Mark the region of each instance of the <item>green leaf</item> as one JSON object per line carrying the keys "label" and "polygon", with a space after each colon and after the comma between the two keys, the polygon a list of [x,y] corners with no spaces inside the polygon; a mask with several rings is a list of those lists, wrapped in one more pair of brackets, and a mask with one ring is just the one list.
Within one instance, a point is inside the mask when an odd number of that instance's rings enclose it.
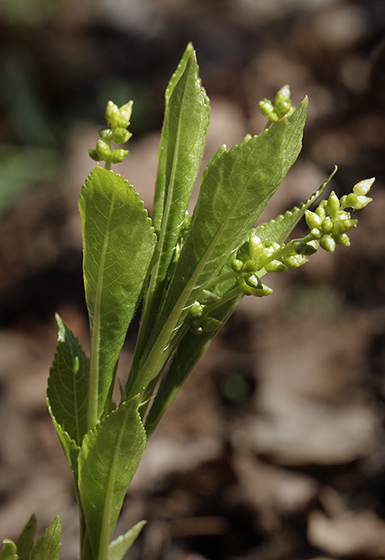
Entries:
{"label": "green leaf", "polygon": [[52,409],[50,405],[49,399],[47,399],[48,408],[57,434],[72,471],[74,478],[75,488],[78,493],[78,456],[80,451],[80,447],[76,443],[71,437],[62,427],[57,421],[53,414]]}
{"label": "green leaf", "polygon": [[305,99],[290,117],[285,117],[255,137],[248,137],[240,144],[227,151],[223,148],[218,151],[209,163],[202,178],[201,189],[190,227],[160,312],[149,343],[151,350],[141,369],[141,375],[130,391],[134,394],[156,377],[162,365],[162,355],[185,318],[189,308],[198,297],[208,281],[220,272],[232,252],[237,249],[296,159],[300,151],[302,143],[302,134],[307,112],[307,99]]}
{"label": "green leaf", "polygon": [[81,444],[84,435],[87,431],[88,394],[89,376],[89,360],[86,356],[78,340],[57,314],[56,318],[58,326],[58,340],[55,357],[49,375],[47,393],[52,410],[52,414],[62,431],[66,431],[78,446]]}
{"label": "green leaf", "polygon": [[129,549],[137,538],[146,522],[147,521],[141,521],[134,526],[123,535],[119,536],[119,537],[109,544],[108,551],[108,555],[107,560],[122,560],[124,556]]}
{"label": "green leaf", "polygon": [[105,560],[107,556],[108,545],[126,493],[130,482],[138,466],[146,446],[146,435],[138,411],[138,396],[131,400],[123,403],[100,422],[85,436],[79,456],[79,486],[81,503],[90,540],[95,560]]}
{"label": "green leaf", "polygon": [[164,118],[158,154],[158,168],[156,181],[154,201],[152,215],[153,227],[158,235],[160,230],[163,213],[164,201],[166,182],[166,171],[165,173],[167,154],[168,124],[169,120],[169,102],[175,87],[185,70],[188,61],[193,51],[193,45],[189,43],[176,70],[172,76],[166,89],[165,96],[165,105]]}
{"label": "green leaf", "polygon": [[18,560],[17,550],[16,545],[14,542],[9,539],[4,539],[3,542],[3,546],[0,553],[0,560]]}
{"label": "green leaf", "polygon": [[255,222],[297,158],[302,145],[302,135],[307,109],[306,99],[290,117],[282,119],[258,136],[246,139],[239,145],[235,146],[228,151],[221,151],[209,164],[203,176],[200,193],[189,230],[167,296],[163,310],[166,316],[174,309],[173,301],[184,302],[185,313],[207,282],[221,270],[230,255],[242,242],[250,229]]}
{"label": "green leaf", "polygon": [[[163,127],[167,132],[167,141],[163,145],[160,164],[164,174],[164,205],[161,225],[149,287],[146,294],[140,332],[136,348],[132,371],[134,376],[140,359],[143,359],[144,350],[157,314],[164,291],[167,274],[176,246],[202,159],[210,116],[209,100],[198,76],[198,68],[195,52],[188,49],[183,57],[184,70],[177,82],[173,83],[172,92],[166,111],[166,119]],[[185,61],[187,52],[189,56]]]}
{"label": "green leaf", "polygon": [[304,202],[272,220],[266,223],[261,224],[256,228],[256,232],[259,238],[264,242],[272,242],[283,243],[287,238],[303,216],[305,212],[321,195],[327,185],[337,171],[337,166],[330,175],[319,188]]}
{"label": "green leaf", "polygon": [[86,297],[92,335],[91,348],[88,428],[94,426],[97,420],[109,409],[118,358],[130,323],[141,298],[156,239],[150,220],[139,196],[131,185],[120,176],[111,171],[96,166],[88,178],[79,198],[79,206],[82,220],[84,255],[83,266]]}
{"label": "green leaf", "polygon": [[[240,298],[216,309],[212,316],[220,321],[221,326],[210,333],[205,332],[197,334],[189,330],[178,344],[175,352],[167,367],[148,414],[145,425],[147,436],[151,435],[162,417],[178,393],[188,376],[222,326],[238,303]],[[320,187],[306,201],[274,219],[257,227],[256,231],[259,237],[264,241],[283,243],[288,236],[303,216],[305,211],[319,198],[336,171],[336,168]],[[222,298],[238,283],[233,279],[216,285],[212,291]],[[232,271],[230,267],[226,264],[221,274]]]}
{"label": "green leaf", "polygon": [[210,115],[209,101],[198,75],[198,67],[195,54],[193,51],[188,60],[184,73],[175,86],[170,100],[167,123],[168,133],[166,154],[164,211],[157,250],[159,256],[156,266],[156,281],[162,284],[166,276],[168,268],[177,244],[182,223],[190,201],[192,191],[199,169],[203,155]]}
{"label": "green leaf", "polygon": [[59,516],[56,516],[51,523],[44,534],[40,537],[35,545],[32,549],[30,556],[30,560],[59,560],[59,554],[61,547],[60,541],[61,533],[61,522]]}
{"label": "green leaf", "polygon": [[17,553],[19,560],[29,560],[31,551],[34,544],[34,538],[36,530],[36,516],[33,514],[28,521],[18,539],[16,543],[17,549]]}

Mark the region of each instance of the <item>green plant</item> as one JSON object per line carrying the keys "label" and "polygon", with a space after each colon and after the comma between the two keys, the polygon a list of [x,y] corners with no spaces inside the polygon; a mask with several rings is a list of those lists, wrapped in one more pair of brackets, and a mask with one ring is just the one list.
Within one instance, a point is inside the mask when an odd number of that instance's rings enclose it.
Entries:
{"label": "green plant", "polygon": [[[121,560],[141,530],[143,520],[111,543],[111,538],[129,485],[144,452],[147,441],[194,366],[244,296],[264,297],[273,291],[260,281],[264,275],[302,266],[318,248],[333,252],[337,244],[349,246],[348,232],[357,224],[350,211],[364,208],[371,200],[367,196],[374,179],[358,182],[350,194],[338,198],[334,191],[312,212],[309,208],[322,193],[335,171],[307,201],[273,220],[254,227],[256,221],[299,154],[307,109],[307,98],[295,109],[291,104],[289,87],[285,86],[278,92],[274,103],[264,99],[260,104],[261,111],[269,118],[266,128],[259,136],[249,136],[228,151],[223,145],[211,159],[202,176],[199,197],[192,217],[188,216],[187,209],[202,158],[209,119],[209,101],[199,79],[195,53],[189,44],[166,90],[164,123],[161,135],[153,212],[150,220],[138,194],[130,184],[110,169],[111,164],[121,162],[129,152],[110,145],[128,141],[132,102],[120,107],[109,101],[106,111],[107,124],[90,156],[105,163],[105,168],[96,165],[83,186],[79,200],[83,234],[85,295],[90,319],[91,351],[88,359],[76,338],[59,317],[57,350],[48,381],[48,406],[56,430],[73,473],[81,520],[81,560]],[[60,521],[57,517],[34,546],[33,539],[36,522],[32,516],[17,543],[6,541],[0,554],[0,560],[54,559],[59,557]],[[121,400],[118,405],[112,400],[119,357],[129,325],[142,298],[143,308],[138,337],[131,368],[126,381],[119,380]],[[287,241],[288,237],[303,215],[310,230],[304,237]]]}

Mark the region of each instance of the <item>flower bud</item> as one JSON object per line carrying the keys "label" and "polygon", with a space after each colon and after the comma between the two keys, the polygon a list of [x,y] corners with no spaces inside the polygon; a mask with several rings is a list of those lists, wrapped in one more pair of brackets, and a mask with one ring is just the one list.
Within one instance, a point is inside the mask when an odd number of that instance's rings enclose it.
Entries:
{"label": "flower bud", "polygon": [[105,117],[108,122],[112,125],[117,124],[121,117],[120,111],[117,105],[111,101],[108,101],[105,113]]}
{"label": "flower bud", "polygon": [[255,288],[260,289],[262,286],[261,282],[258,276],[254,274],[245,277],[245,281],[247,285],[252,287]]}
{"label": "flower bud", "polygon": [[111,138],[115,143],[123,143],[127,142],[132,135],[131,133],[124,128],[116,128],[112,131]]}
{"label": "flower bud", "polygon": [[202,305],[197,301],[195,301],[191,306],[189,311],[191,315],[195,318],[197,318],[201,317],[204,309],[204,306]]}
{"label": "flower bud", "polygon": [[326,208],[327,201],[326,200],[322,200],[318,207],[316,208],[315,212],[321,219],[325,218],[326,214],[325,208]]}
{"label": "flower bud", "polygon": [[311,210],[306,210],[305,213],[305,219],[306,223],[310,230],[314,228],[318,228],[321,226],[322,220],[320,216],[314,212],[310,211]]}
{"label": "flower bud", "polygon": [[243,264],[242,271],[243,272],[255,272],[257,268],[257,263],[253,260],[248,260]]}
{"label": "flower bud", "polygon": [[199,302],[206,305],[209,304],[216,302],[221,299],[220,298],[220,297],[212,292],[208,290],[203,290],[200,296],[199,297]]}
{"label": "flower bud", "polygon": [[329,234],[332,232],[333,228],[333,220],[328,216],[327,216],[322,220],[321,229],[324,234]]}
{"label": "flower bud", "polygon": [[242,269],[243,265],[243,261],[242,261],[238,259],[234,259],[231,263],[231,268],[232,268],[234,272],[240,272]]}
{"label": "flower bud", "polygon": [[334,241],[335,239],[336,244],[345,246],[349,247],[351,243],[350,244],[350,240],[347,234],[345,233],[338,235],[333,235]]}
{"label": "flower bud", "polygon": [[100,159],[105,161],[109,159],[111,154],[111,151],[109,146],[108,143],[101,139],[98,139],[96,145],[96,150]]}
{"label": "flower bud", "polygon": [[281,102],[285,102],[289,101],[290,103],[290,97],[291,93],[290,90],[290,86],[286,84],[286,85],[280,88],[277,93],[275,97],[275,104],[279,104]]}
{"label": "flower bud", "polygon": [[265,98],[259,102],[259,108],[262,114],[265,116],[269,117],[272,112],[273,114],[274,110],[274,106],[272,102],[266,98]]}
{"label": "flower bud", "polygon": [[293,252],[286,255],[283,260],[284,264],[289,268],[297,268],[309,261],[305,255],[299,255]]}
{"label": "flower bud", "polygon": [[279,273],[283,272],[287,270],[287,266],[282,262],[278,260],[273,260],[265,265],[264,267],[266,271],[266,272],[270,273],[274,272]]}
{"label": "flower bud", "polygon": [[111,153],[111,162],[114,163],[119,163],[123,161],[129,153],[128,150],[120,149],[114,149]]}
{"label": "flower bud", "polygon": [[120,112],[120,122],[124,129],[125,128],[130,124],[130,120],[132,112],[133,101],[132,100],[127,103],[121,106],[119,110]]}
{"label": "flower bud", "polygon": [[356,196],[356,200],[354,205],[351,204],[352,207],[356,210],[362,209],[363,208],[367,206],[372,200],[372,198],[364,196],[365,195],[358,195],[360,196]]}
{"label": "flower bud", "polygon": [[[344,197],[344,204],[346,207],[350,207],[355,208],[355,206],[358,202],[358,195],[354,193],[350,193]],[[342,198],[341,201],[342,203]]]}
{"label": "flower bud", "polygon": [[312,247],[313,249],[313,253],[305,253],[307,254],[311,254],[315,253],[318,249],[319,248],[319,244],[318,240],[314,239],[315,240],[310,241],[307,243],[307,247]]}
{"label": "flower bud", "polygon": [[317,240],[321,238],[323,234],[320,229],[317,228],[313,228],[310,232],[311,236],[315,239]]}
{"label": "flower bud", "polygon": [[332,191],[329,196],[327,203],[326,209],[328,214],[333,217],[336,212],[340,209],[340,202],[338,197],[334,191]]}
{"label": "flower bud", "polygon": [[294,240],[292,243],[294,251],[298,254],[303,255],[301,254],[305,254],[306,248],[306,242],[303,241],[303,240],[297,239],[299,240]]}
{"label": "flower bud", "polygon": [[101,159],[96,149],[89,149],[88,152],[90,157],[95,161],[101,161]]}
{"label": "flower bud", "polygon": [[249,241],[249,248],[250,256],[255,260],[259,259],[259,257],[263,255],[264,251],[264,245],[261,240],[258,236],[253,230],[250,234]]}
{"label": "flower bud", "polygon": [[201,322],[203,331],[206,332],[211,332],[221,327],[222,326],[222,322],[212,317],[207,316],[203,318]]}
{"label": "flower bud", "polygon": [[336,243],[334,239],[329,235],[326,235],[326,234],[321,237],[320,242],[320,246],[326,251],[330,252],[334,252],[336,245]]}
{"label": "flower bud", "polygon": [[262,288],[254,291],[256,292],[253,294],[258,297],[264,297],[269,295],[273,293],[273,291],[271,288],[264,284],[262,284]]}
{"label": "flower bud", "polygon": [[354,185],[353,189],[353,193],[354,193],[359,196],[363,196],[367,194],[369,191],[375,180],[375,178],[374,177],[369,179],[363,180]]}
{"label": "flower bud", "polygon": [[103,128],[99,131],[99,135],[102,139],[107,140],[111,140],[112,132],[111,128]]}
{"label": "flower bud", "polygon": [[344,220],[335,221],[333,225],[333,231],[332,229],[333,236],[338,235],[344,234],[350,231],[357,224],[358,220],[348,219]]}
{"label": "flower bud", "polygon": [[281,118],[285,116],[290,116],[294,109],[292,106],[290,101],[282,101],[276,105],[276,107],[275,111]]}
{"label": "flower bud", "polygon": [[201,334],[203,333],[203,329],[199,322],[200,321],[192,321],[190,324],[190,330],[195,334]]}

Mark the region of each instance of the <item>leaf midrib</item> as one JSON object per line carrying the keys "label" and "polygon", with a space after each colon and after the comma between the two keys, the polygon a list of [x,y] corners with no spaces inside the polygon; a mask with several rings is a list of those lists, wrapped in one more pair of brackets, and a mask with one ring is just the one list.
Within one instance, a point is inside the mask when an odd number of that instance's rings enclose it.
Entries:
{"label": "leaf midrib", "polygon": [[103,288],[104,272],[107,249],[109,238],[109,233],[113,210],[114,208],[115,190],[113,187],[110,207],[106,225],[106,229],[102,248],[98,271],[98,275],[96,287],[95,299],[93,309],[93,318],[91,342],[90,371],[88,421],[88,430],[92,429],[95,425],[98,419],[99,383],[100,338],[101,328],[101,319],[100,315],[101,307],[101,303]]}
{"label": "leaf midrib", "polygon": [[108,556],[109,535],[110,529],[113,494],[114,483],[117,469],[121,443],[124,431],[126,426],[129,409],[128,409],[121,426],[110,470],[109,471],[109,476],[103,510],[103,514],[100,538],[98,552],[98,559],[103,560]]}

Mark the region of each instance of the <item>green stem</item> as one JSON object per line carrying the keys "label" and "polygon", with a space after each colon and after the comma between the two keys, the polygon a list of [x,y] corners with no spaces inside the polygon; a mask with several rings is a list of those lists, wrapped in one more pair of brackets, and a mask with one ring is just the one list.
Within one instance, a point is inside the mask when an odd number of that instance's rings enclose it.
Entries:
{"label": "green stem", "polygon": [[172,311],[165,322],[156,340],[136,375],[130,375],[128,379],[126,398],[128,399],[140,393],[143,399],[147,385],[151,380],[159,374],[167,358],[170,345],[173,334],[188,297],[192,290],[197,279],[193,275],[187,283]]}
{"label": "green stem", "polygon": [[216,309],[220,307],[224,304],[239,296],[244,294],[244,293],[239,285],[226,294],[219,300],[209,305],[205,306],[204,310],[204,314],[209,314]]}
{"label": "green stem", "polygon": [[238,273],[234,271],[230,271],[217,277],[212,278],[208,283],[207,283],[205,288],[208,289],[213,286],[226,281],[237,277],[239,273]]}

